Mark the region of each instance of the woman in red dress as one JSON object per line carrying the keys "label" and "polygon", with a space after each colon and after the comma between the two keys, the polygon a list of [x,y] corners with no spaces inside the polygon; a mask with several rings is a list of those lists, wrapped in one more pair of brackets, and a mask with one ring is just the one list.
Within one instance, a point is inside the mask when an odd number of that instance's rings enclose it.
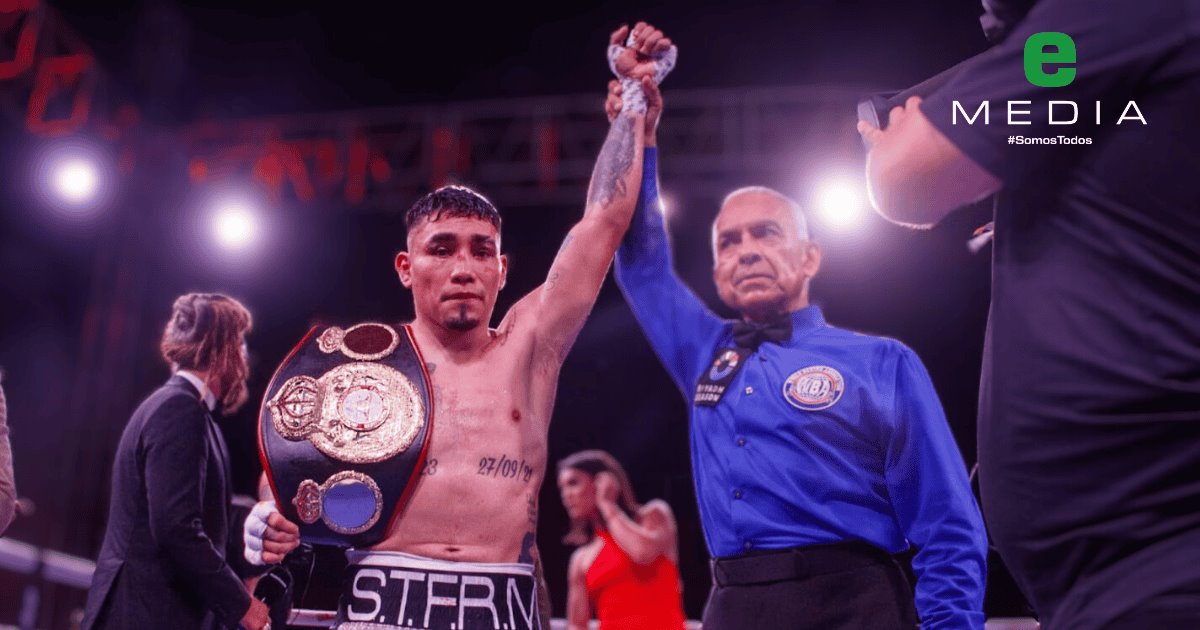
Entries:
{"label": "woman in red dress", "polygon": [[586,630],[593,611],[603,630],[683,630],[685,618],[682,609],[675,519],[667,503],[656,498],[643,505],[637,502],[625,471],[611,455],[604,451],[589,450],[573,454],[560,462],[558,468],[558,484],[563,502],[573,526],[563,542],[580,546],[571,557],[568,573],[567,621],[569,630]]}

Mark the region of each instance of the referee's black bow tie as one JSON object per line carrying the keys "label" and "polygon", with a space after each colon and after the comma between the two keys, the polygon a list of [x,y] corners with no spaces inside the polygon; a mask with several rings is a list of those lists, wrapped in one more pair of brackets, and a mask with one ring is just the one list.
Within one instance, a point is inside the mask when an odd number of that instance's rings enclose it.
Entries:
{"label": "referee's black bow tie", "polygon": [[792,323],[789,316],[784,316],[765,323],[758,323],[742,321],[734,321],[732,331],[736,345],[743,348],[757,349],[759,345],[765,341],[769,341],[777,343],[783,343],[790,340],[792,332]]}

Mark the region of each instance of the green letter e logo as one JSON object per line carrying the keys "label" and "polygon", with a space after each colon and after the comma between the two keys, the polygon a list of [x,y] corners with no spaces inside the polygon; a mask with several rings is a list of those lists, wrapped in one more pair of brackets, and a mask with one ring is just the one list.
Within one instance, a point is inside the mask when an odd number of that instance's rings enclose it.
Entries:
{"label": "green letter e logo", "polygon": [[[1076,69],[1072,67],[1061,67],[1048,72],[1044,70],[1045,64],[1076,64],[1076,47],[1071,37],[1062,32],[1040,32],[1029,36],[1024,47],[1024,69],[1027,80],[1033,85],[1041,87],[1062,87],[1071,83],[1076,75]],[[1046,47],[1054,47],[1056,51],[1048,52]]]}

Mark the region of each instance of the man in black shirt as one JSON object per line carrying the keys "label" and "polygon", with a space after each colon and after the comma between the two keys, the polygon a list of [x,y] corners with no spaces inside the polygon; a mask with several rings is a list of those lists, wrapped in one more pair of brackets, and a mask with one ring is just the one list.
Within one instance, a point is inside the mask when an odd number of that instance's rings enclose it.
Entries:
{"label": "man in black shirt", "polygon": [[1200,104],[1200,0],[1116,1],[1100,4],[1079,0],[1041,0],[999,45],[980,56],[924,101],[915,97],[891,112],[885,132],[859,123],[871,150],[867,168],[873,203],[887,219],[916,226],[933,224],[957,208],[997,192],[992,297],[979,405],[979,455],[984,513],[998,549],[1047,628],[1200,627],[1200,245],[1200,148],[1200,130],[1194,114]]}

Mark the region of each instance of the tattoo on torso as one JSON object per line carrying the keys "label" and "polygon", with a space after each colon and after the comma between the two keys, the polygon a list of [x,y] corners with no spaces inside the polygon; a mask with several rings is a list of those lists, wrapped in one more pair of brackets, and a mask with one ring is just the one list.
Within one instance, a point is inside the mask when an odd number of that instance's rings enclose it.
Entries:
{"label": "tattoo on torso", "polygon": [[421,470],[420,475],[425,476],[432,476],[437,473],[438,461],[436,458],[430,458],[425,461]]}
{"label": "tattoo on torso", "polygon": [[516,562],[529,564],[533,563],[534,559],[532,554],[532,550],[535,543],[536,537],[534,532],[527,532],[524,536],[522,541],[520,554]]}
{"label": "tattoo on torso", "polygon": [[533,551],[536,541],[537,517],[537,497],[536,492],[526,492],[527,512],[530,530],[525,535],[522,541],[521,552],[517,562],[529,563],[534,562]]}
{"label": "tattoo on torso", "polygon": [[533,469],[523,458],[519,460],[502,454],[498,457],[484,457],[480,459],[477,475],[486,476],[496,478],[512,479],[522,482],[528,482],[532,479]]}

